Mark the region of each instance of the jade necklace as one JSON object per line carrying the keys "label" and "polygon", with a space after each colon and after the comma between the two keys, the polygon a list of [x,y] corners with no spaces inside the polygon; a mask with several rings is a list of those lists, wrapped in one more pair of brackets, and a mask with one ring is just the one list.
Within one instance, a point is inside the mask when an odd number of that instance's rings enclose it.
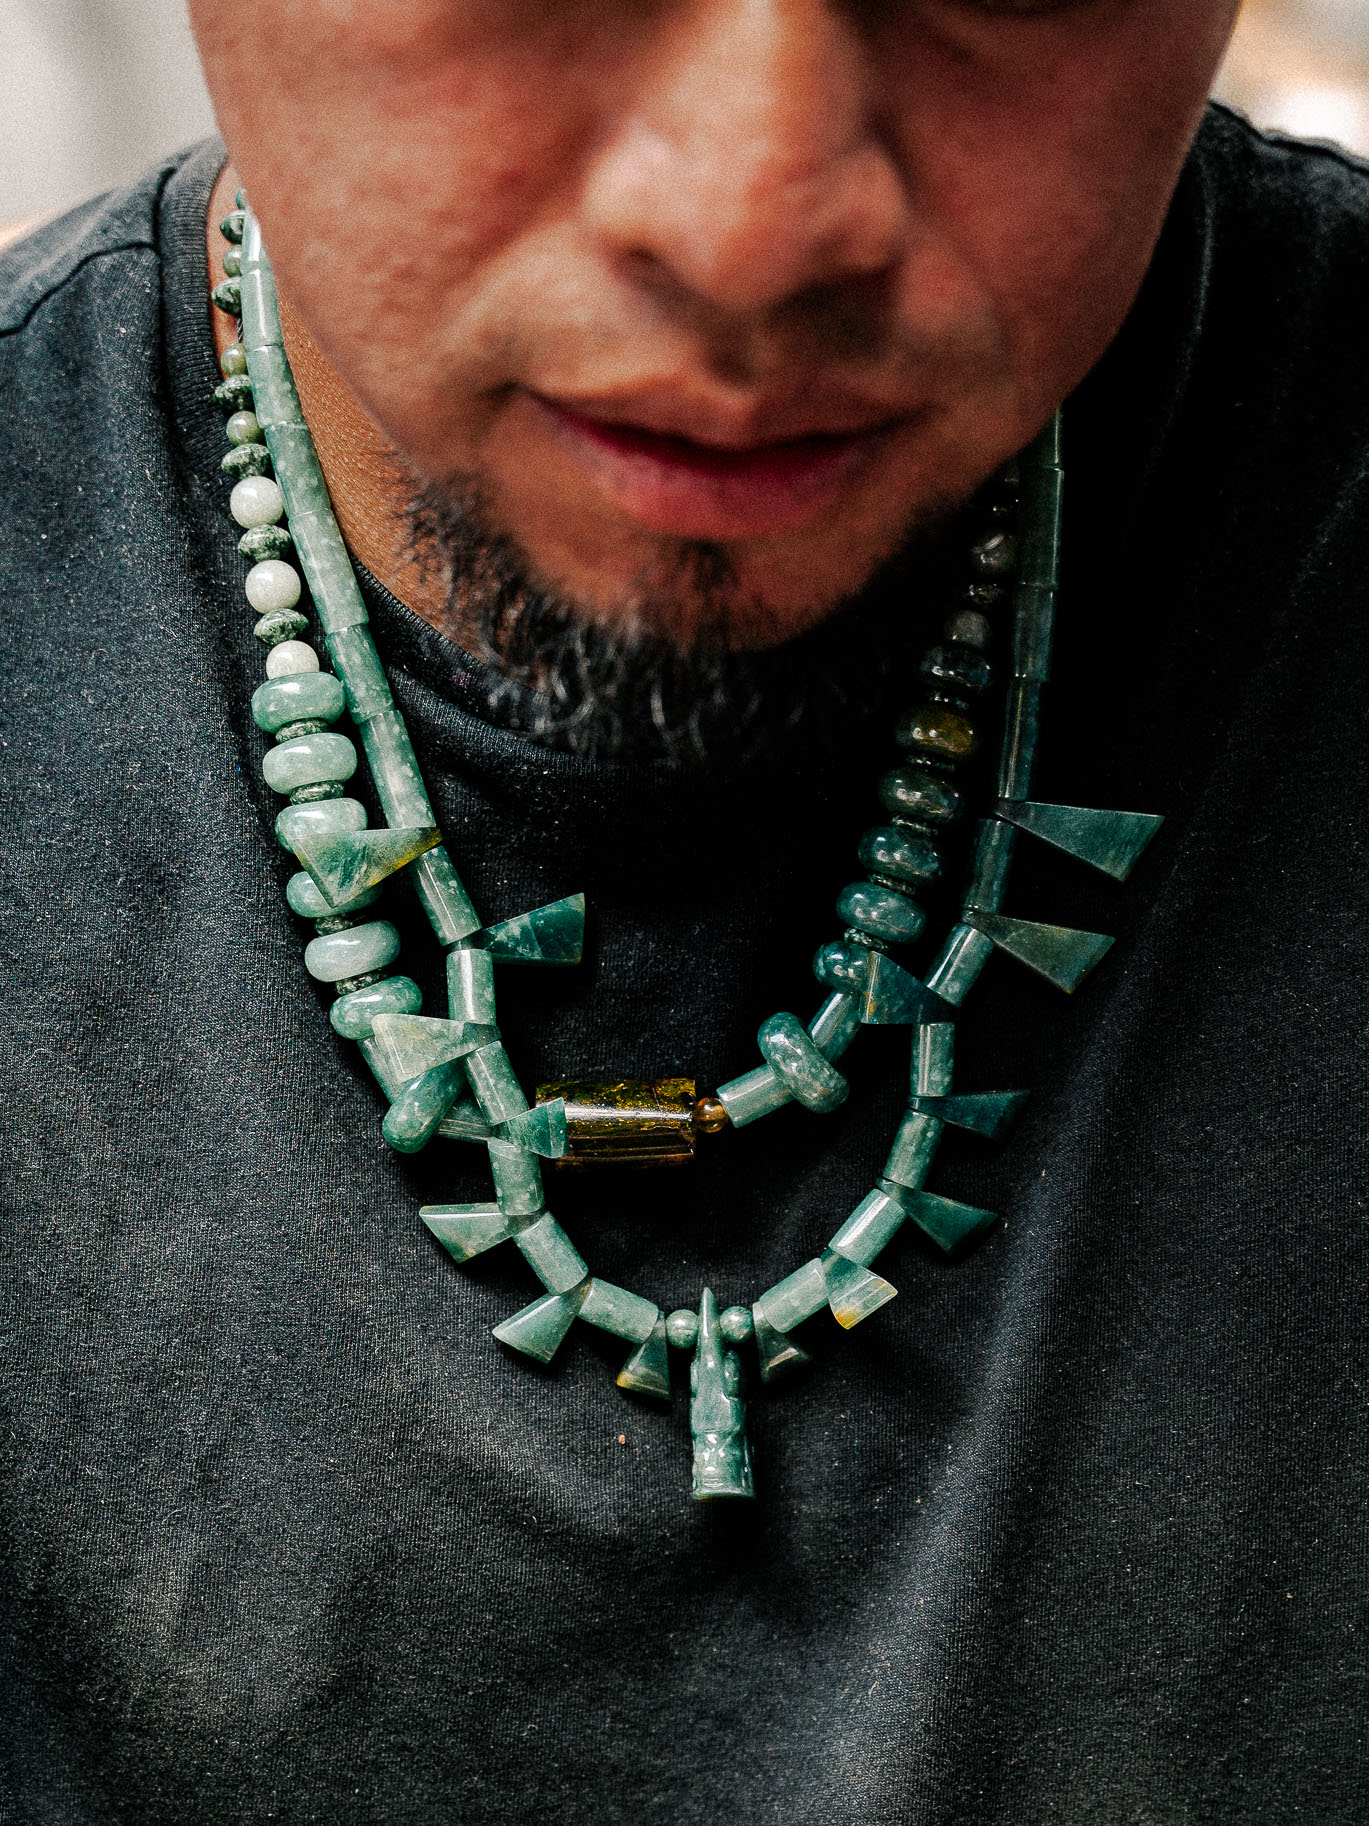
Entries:
{"label": "jade necklace", "polygon": [[[303,865],[285,887],[289,908],[316,927],[303,959],[310,974],[335,989],[331,1026],[358,1045],[389,1103],[381,1128],[391,1147],[412,1153],[440,1135],[486,1147],[494,1196],[484,1203],[422,1207],[419,1216],[458,1263],[508,1241],[521,1252],[544,1291],[493,1330],[500,1342],[547,1363],[578,1318],[630,1344],[618,1387],[670,1400],[670,1349],[688,1353],[695,1498],[754,1495],[739,1348],[754,1347],[763,1384],[808,1360],[792,1331],[825,1307],[848,1330],[896,1296],[873,1263],[909,1219],[949,1251],[994,1221],[994,1216],[924,1189],[946,1123],[997,1137],[1026,1093],[960,1093],[953,1088],[954,1015],[996,947],[1072,992],[1112,944],[1106,936],[1016,919],[1002,913],[1017,833],[1023,830],[1123,880],[1162,821],[1156,816],[1035,803],[1029,796],[1058,583],[1063,479],[1059,416],[999,481],[988,525],[969,553],[974,581],[920,668],[923,697],[895,731],[907,758],[877,785],[889,819],[859,841],[864,876],[837,898],[845,935],[820,948],[813,967],[826,997],[808,1025],[783,1012],[760,1024],[758,1066],[703,1098],[688,1079],[599,1085],[570,1081],[539,1087],[530,1106],[505,1049],[496,1015],[496,962],[575,964],[580,959],[585,899],[577,895],[494,925],[482,925],[443,843],[404,721],[392,697],[286,358],[271,267],[241,191],[221,230],[229,245],[214,303],[240,321],[239,340],[223,355],[216,397],[227,412],[229,498],[268,676],[251,701],[255,722],[275,740],[262,761],[266,784],[289,800],[274,823],[279,843]],[[877,1182],[820,1250],[751,1301],[722,1309],[707,1286],[696,1310],[671,1311],[592,1272],[544,1201],[541,1161],[639,1166],[688,1160],[697,1136],[747,1124],[793,1102],[820,1114],[844,1102],[849,1086],[835,1064],[867,1023],[912,1027],[909,1098]],[[941,873],[940,836],[963,812],[955,773],[979,745],[969,710],[990,684],[988,609],[1011,597],[1011,659],[995,798],[982,822],[959,915],[923,981],[888,955],[920,934],[925,919],[913,893]],[[447,1016],[424,1016],[417,983],[389,972],[400,948],[395,926],[370,911],[386,880],[406,872],[447,958]],[[385,825],[368,829],[365,806],[343,792],[359,761],[353,741],[331,728],[346,712],[359,735]],[[333,671],[323,671],[301,607],[302,573]]]}

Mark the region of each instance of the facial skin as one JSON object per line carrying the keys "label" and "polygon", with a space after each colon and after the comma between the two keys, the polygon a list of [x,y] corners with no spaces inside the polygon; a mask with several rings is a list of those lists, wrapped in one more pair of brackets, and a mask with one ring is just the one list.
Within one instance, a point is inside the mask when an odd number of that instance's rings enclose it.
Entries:
{"label": "facial skin", "polygon": [[1233,0],[404,0],[191,0],[191,12],[223,131],[274,260],[305,404],[352,548],[431,620],[446,612],[404,547],[400,509],[417,484],[477,489],[489,522],[520,546],[532,572],[597,620],[627,627],[640,618],[685,645],[700,609],[687,556],[704,542],[726,562],[732,642],[760,647],[792,636],[853,594],[909,534],[967,494],[1028,440],[1097,361],[1134,301],[1237,6]]}

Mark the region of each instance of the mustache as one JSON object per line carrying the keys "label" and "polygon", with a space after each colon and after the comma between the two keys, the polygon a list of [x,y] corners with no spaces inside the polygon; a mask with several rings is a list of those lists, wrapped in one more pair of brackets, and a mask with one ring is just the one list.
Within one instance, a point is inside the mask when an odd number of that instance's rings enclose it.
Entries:
{"label": "mustache", "polygon": [[514,537],[496,525],[478,485],[468,477],[422,486],[408,505],[407,526],[416,561],[446,607],[438,628],[477,662],[464,687],[479,698],[471,707],[494,723],[566,752],[595,760],[632,760],[711,770],[748,764],[763,753],[773,759],[812,741],[828,741],[883,694],[926,630],[923,618],[908,611],[911,572],[932,535],[916,531],[855,598],[834,604],[827,619],[805,636],[760,648],[737,641],[736,626],[743,617],[752,636],[765,605],[741,600],[728,553],[707,541],[680,541],[614,618],[606,620],[539,578]]}

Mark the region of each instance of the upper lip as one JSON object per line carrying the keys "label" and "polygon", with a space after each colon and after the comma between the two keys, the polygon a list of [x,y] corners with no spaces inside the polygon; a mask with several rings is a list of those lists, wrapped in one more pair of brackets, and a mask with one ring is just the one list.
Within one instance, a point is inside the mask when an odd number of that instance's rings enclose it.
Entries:
{"label": "upper lip", "polygon": [[673,391],[656,389],[582,397],[539,393],[533,395],[555,410],[625,432],[686,441],[708,450],[740,454],[814,440],[850,439],[881,433],[913,414],[864,401],[758,400],[733,404],[694,399]]}

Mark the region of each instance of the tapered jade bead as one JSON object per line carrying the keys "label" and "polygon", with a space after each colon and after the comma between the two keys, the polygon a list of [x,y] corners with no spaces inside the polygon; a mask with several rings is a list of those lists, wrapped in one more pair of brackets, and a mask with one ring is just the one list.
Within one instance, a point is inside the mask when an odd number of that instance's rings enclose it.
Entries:
{"label": "tapered jade bead", "polygon": [[754,1338],[763,1382],[770,1383],[810,1361],[809,1354],[787,1334],[777,1330],[763,1318],[758,1307],[753,1307]]}
{"label": "tapered jade bead", "polygon": [[490,952],[493,957],[507,962],[564,965],[579,964],[582,954],[586,897],[577,894],[483,929],[472,939],[472,943]]}
{"label": "tapered jade bead", "polygon": [[360,801],[348,796],[311,803],[285,806],[275,821],[275,833],[282,847],[293,853],[297,842],[312,835],[329,835],[360,831],[366,826],[367,811]]}
{"label": "tapered jade bead", "polygon": [[909,943],[917,938],[925,925],[925,915],[922,909],[903,895],[869,882],[848,884],[836,902],[838,915],[848,924],[890,943]]}
{"label": "tapered jade bead", "polygon": [[327,731],[295,737],[267,751],[263,759],[263,775],[268,785],[277,793],[290,793],[303,786],[346,781],[356,771],[357,759],[355,747],[347,737]]}
{"label": "tapered jade bead", "polygon": [[616,1379],[618,1387],[634,1393],[648,1394],[666,1400],[670,1398],[669,1351],[664,1320],[658,1320],[650,1335],[631,1356]]}
{"label": "tapered jade bead", "polygon": [[405,1084],[383,1120],[382,1133],[388,1144],[399,1152],[417,1152],[430,1141],[450,1108],[464,1089],[464,1076],[459,1063],[455,1061],[432,1069]]}
{"label": "tapered jade bead", "polygon": [[866,1267],[829,1248],[821,1258],[830,1309],[839,1324],[845,1329],[851,1329],[896,1296],[898,1289]]}
{"label": "tapered jade bead", "polygon": [[578,1315],[586,1290],[583,1286],[564,1294],[546,1293],[492,1330],[495,1338],[542,1362],[549,1362]]}
{"label": "tapered jade bead", "polygon": [[291,877],[286,888],[286,898],[291,910],[301,917],[313,919],[330,918],[362,910],[379,898],[381,888],[369,889],[342,903],[333,903],[326,900],[317,885],[306,871],[301,870]]}
{"label": "tapered jade bead", "polygon": [[311,941],[305,952],[305,968],[319,981],[332,982],[367,974],[380,969],[392,961],[399,951],[399,935],[390,921],[381,920],[318,937]]}
{"label": "tapered jade bead", "polygon": [[271,734],[291,723],[307,719],[333,722],[343,713],[345,700],[341,683],[333,674],[320,671],[270,679],[256,689],[251,702],[252,714],[258,727]]}
{"label": "tapered jade bead", "polygon": [[897,879],[914,883],[935,881],[940,875],[942,866],[938,850],[930,839],[889,824],[867,830],[860,841],[858,858],[863,867]]}
{"label": "tapered jade bead", "polygon": [[329,1010],[329,1018],[335,1030],[345,1038],[356,1040],[372,1037],[374,1016],[381,1014],[416,1014],[421,1007],[422,995],[419,986],[408,977],[396,976],[339,997]]}
{"label": "tapered jade bead", "polygon": [[760,1026],[758,1040],[763,1057],[793,1097],[813,1111],[828,1112],[844,1102],[849,1092],[848,1082],[830,1063],[803,1026],[793,1014],[781,1013],[770,1017]]}

